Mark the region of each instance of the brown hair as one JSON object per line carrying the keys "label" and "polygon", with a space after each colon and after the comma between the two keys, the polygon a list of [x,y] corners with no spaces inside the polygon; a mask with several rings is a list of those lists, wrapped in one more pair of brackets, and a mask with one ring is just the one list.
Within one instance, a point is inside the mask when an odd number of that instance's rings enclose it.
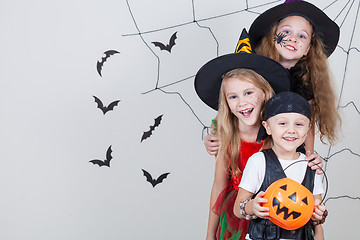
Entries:
{"label": "brown hair", "polygon": [[[306,56],[299,60],[297,64],[303,69],[303,75],[300,79],[305,86],[311,84],[313,91],[314,98],[311,102],[312,110],[312,125],[317,126],[320,133],[320,140],[324,143],[325,137],[331,145],[338,139],[338,130],[341,125],[341,119],[336,106],[336,96],[332,85],[333,85],[330,75],[326,56],[324,53],[324,45],[314,30],[311,40],[311,46]],[[275,35],[278,24],[275,24],[271,29],[267,35],[263,37],[259,45],[256,47],[255,52],[260,55],[266,56],[278,62],[280,58],[279,54],[274,46],[273,38]]]}

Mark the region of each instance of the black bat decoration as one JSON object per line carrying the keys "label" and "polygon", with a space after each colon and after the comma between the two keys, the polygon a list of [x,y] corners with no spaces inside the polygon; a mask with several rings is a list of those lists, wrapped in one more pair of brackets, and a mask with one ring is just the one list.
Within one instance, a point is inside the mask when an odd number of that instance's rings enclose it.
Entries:
{"label": "black bat decoration", "polygon": [[95,96],[93,96],[95,100],[96,104],[97,102],[97,107],[102,110],[103,114],[105,115],[108,111],[113,110],[115,106],[117,106],[120,101],[121,100],[117,100],[112,102],[107,106],[104,106],[101,100]]}
{"label": "black bat decoration", "polygon": [[141,142],[151,136],[154,129],[160,125],[162,118],[163,115],[158,116],[155,120],[154,118],[155,122],[154,125],[150,126],[150,130],[146,132],[143,132],[142,139],[141,137]]}
{"label": "black bat decoration", "polygon": [[160,48],[161,50],[165,50],[171,53],[171,50],[172,48],[175,44],[175,39],[177,38],[176,34],[178,33],[176,31],[171,37],[169,41],[169,44],[164,45],[163,43],[159,42],[152,42],[155,46]]}
{"label": "black bat decoration", "polygon": [[166,177],[167,179],[168,174],[170,174],[170,171],[169,173],[165,173],[161,175],[156,179],[153,179],[151,175],[146,170],[142,169],[143,173],[143,174],[146,178],[147,181],[150,182],[153,187],[153,188],[158,184],[162,182]]}
{"label": "black bat decoration", "polygon": [[112,154],[111,144],[108,149],[106,154],[106,158],[107,159],[103,160],[96,159],[88,161],[94,164],[94,165],[96,164],[100,167],[105,166],[110,167],[110,162],[112,159],[111,152]]}
{"label": "black bat decoration", "polygon": [[97,70],[98,74],[102,77],[102,74],[101,73],[103,65],[111,55],[113,55],[120,52],[116,51],[117,50],[109,50],[103,53],[106,55],[100,59],[102,60],[98,61],[97,62]]}

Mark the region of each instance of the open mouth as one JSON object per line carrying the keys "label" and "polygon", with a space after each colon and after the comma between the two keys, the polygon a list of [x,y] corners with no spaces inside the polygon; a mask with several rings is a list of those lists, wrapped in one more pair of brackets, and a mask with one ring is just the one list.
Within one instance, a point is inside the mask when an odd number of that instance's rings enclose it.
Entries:
{"label": "open mouth", "polygon": [[293,142],[297,140],[299,138],[291,137],[283,137],[284,140],[288,142]]}
{"label": "open mouth", "polygon": [[275,196],[273,199],[272,205],[273,207],[277,206],[276,216],[283,212],[284,214],[284,215],[283,219],[286,220],[292,215],[294,220],[301,216],[301,213],[294,211],[293,211],[289,213],[289,209],[286,207],[285,206],[281,207],[281,204]]}
{"label": "open mouth", "polygon": [[296,49],[296,48],[290,45],[286,45],[285,48],[291,51],[295,51]]}
{"label": "open mouth", "polygon": [[254,108],[247,108],[247,109],[240,111],[239,110],[240,114],[241,114],[245,117],[247,118],[250,117],[251,113],[253,112]]}

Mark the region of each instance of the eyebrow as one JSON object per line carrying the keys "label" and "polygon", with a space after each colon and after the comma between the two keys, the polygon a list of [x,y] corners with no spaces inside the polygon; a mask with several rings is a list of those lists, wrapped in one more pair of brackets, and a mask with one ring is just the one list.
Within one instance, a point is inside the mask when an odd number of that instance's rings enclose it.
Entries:
{"label": "eyebrow", "polygon": [[230,92],[226,94],[226,98],[227,97],[231,95],[236,95],[236,93],[234,92]]}
{"label": "eyebrow", "polygon": [[255,90],[257,88],[254,87],[250,87],[252,88],[248,88],[243,91],[244,92],[251,90]]}
{"label": "eyebrow", "polygon": [[[248,91],[251,90],[255,91],[256,88],[254,87],[250,88],[247,88],[242,91],[243,93]],[[227,96],[230,94],[238,94],[235,92],[229,91],[231,92],[226,93],[226,97]]]}
{"label": "eyebrow", "polygon": [[[294,28],[290,25],[285,25],[281,26],[282,25],[279,26],[281,30],[283,27],[288,27],[292,29]],[[304,32],[309,36],[311,35],[304,29],[300,30],[300,31]]]}

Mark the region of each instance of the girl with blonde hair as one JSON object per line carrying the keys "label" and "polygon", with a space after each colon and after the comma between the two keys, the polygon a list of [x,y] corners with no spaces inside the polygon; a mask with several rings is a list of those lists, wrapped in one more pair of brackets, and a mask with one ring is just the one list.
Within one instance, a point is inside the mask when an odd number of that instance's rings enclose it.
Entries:
{"label": "girl with blonde hair", "polygon": [[[237,49],[236,53],[224,55],[214,59],[205,64],[198,72],[195,78],[195,90],[202,101],[212,108],[219,111],[216,118],[216,132],[220,140],[220,149],[216,159],[214,182],[212,187],[206,240],[221,239],[244,239],[248,228],[248,220],[240,219],[234,215],[233,208],[242,174],[248,158],[263,147],[263,141],[257,137],[261,124],[261,116],[265,102],[275,93],[290,90],[290,80],[287,70],[274,60],[266,57],[241,51]],[[239,41],[249,44],[247,34],[244,30]]]}

